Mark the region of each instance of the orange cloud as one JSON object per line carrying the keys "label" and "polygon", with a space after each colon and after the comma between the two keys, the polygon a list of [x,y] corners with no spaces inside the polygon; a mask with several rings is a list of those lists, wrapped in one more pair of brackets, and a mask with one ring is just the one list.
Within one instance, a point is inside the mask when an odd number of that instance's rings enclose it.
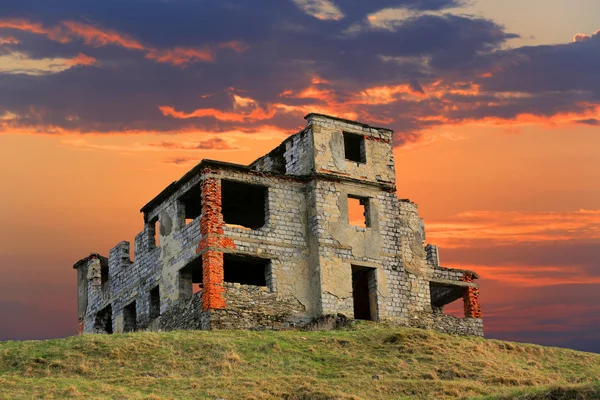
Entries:
{"label": "orange cloud", "polygon": [[70,41],[70,40],[64,33],[60,27],[56,27],[49,29],[43,27],[42,24],[28,21],[24,19],[10,19],[0,20],[0,28],[12,29],[34,33],[44,35],[51,39],[62,43],[66,43]]}
{"label": "orange cloud", "polygon": [[225,48],[233,50],[239,53],[245,52],[245,51],[249,49],[249,46],[239,41],[230,41],[219,44],[220,49],[221,48]]}
{"label": "orange cloud", "polygon": [[374,105],[379,105],[395,103],[400,100],[404,100],[411,99],[415,100],[419,97],[424,95],[411,87],[409,84],[400,84],[402,85],[388,86],[380,86],[368,88],[356,95],[353,102],[357,104]]}
{"label": "orange cloud", "polygon": [[204,61],[213,61],[214,57],[212,50],[208,49],[200,49],[177,47],[178,48],[161,50],[157,49],[153,49],[148,52],[145,57],[163,63],[169,63],[173,65],[184,65],[197,60]]}
{"label": "orange cloud", "polygon": [[82,53],[79,53],[78,55],[70,60],[69,64],[74,66],[78,65],[89,66],[95,64],[97,60],[94,57],[88,56]]}
{"label": "orange cloud", "polygon": [[584,42],[591,39],[592,37],[600,34],[600,30],[598,30],[591,35],[590,35],[579,33],[573,36],[573,42],[580,43]]}
{"label": "orange cloud", "polygon": [[582,210],[571,212],[513,212],[491,211],[474,211],[461,213],[452,218],[436,221],[428,221],[427,226],[430,239],[443,247],[451,248],[462,247],[467,243],[479,240],[485,240],[494,245],[504,245],[522,242],[537,242],[558,241],[578,239],[600,239],[600,210]]}
{"label": "orange cloud", "polygon": [[[43,35],[52,40],[63,43],[67,43],[77,38],[83,39],[85,45],[101,46],[114,45],[129,49],[147,51],[146,58],[160,62],[180,66],[196,61],[214,61],[214,51],[208,48],[201,49],[177,47],[172,49],[157,49],[145,46],[137,40],[129,36],[116,31],[97,27],[93,25],[72,21],[64,21],[58,26],[51,28],[45,28],[42,24],[21,19],[0,20],[0,28],[15,29]],[[230,41],[219,45],[219,47],[232,49],[238,52],[246,51],[247,47],[239,41]]]}
{"label": "orange cloud", "polygon": [[233,112],[223,111],[212,108],[194,110],[190,113],[185,113],[180,111],[176,111],[173,107],[167,106],[160,106],[159,109],[165,116],[170,116],[174,118],[185,119],[193,118],[212,117],[220,121],[235,122],[249,122],[270,119],[275,115],[277,109],[271,108],[270,110],[266,111],[260,108],[256,108],[249,112]]}
{"label": "orange cloud", "polygon": [[134,39],[127,36],[111,30],[103,30],[89,24],[84,24],[71,21],[66,21],[61,23],[63,24],[71,34],[84,39],[84,43],[89,45],[104,46],[111,44],[117,45],[124,48],[140,50],[144,49],[144,46]]}
{"label": "orange cloud", "polygon": [[481,279],[497,281],[514,286],[534,287],[571,284],[600,284],[600,277],[596,276],[589,276],[585,269],[578,266],[566,265],[544,266],[537,266],[533,268],[529,265],[512,265],[496,266],[476,265],[453,263],[444,263],[445,267],[462,269],[475,270],[481,277]]}
{"label": "orange cloud", "polygon": [[19,40],[11,36],[7,36],[3,37],[0,37],[0,45],[9,44],[19,44],[20,42]]}

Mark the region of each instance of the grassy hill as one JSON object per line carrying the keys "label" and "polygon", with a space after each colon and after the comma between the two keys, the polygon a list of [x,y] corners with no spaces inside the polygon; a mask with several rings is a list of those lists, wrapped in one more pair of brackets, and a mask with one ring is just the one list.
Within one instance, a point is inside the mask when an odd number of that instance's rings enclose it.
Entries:
{"label": "grassy hill", "polygon": [[454,398],[458,397],[496,399],[593,399],[600,398],[600,370],[600,355],[550,347],[445,335],[425,330],[393,328],[363,322],[351,330],[316,332],[185,331],[162,333],[139,333],[119,335],[89,335],[46,341],[0,342],[0,399],[61,398],[176,399],[345,399]]}

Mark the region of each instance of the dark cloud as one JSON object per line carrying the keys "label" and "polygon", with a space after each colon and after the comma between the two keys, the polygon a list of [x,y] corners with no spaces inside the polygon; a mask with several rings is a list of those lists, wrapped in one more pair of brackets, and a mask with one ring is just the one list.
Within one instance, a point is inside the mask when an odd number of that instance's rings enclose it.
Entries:
{"label": "dark cloud", "polygon": [[[463,2],[456,0],[405,0],[373,2],[339,0],[334,2],[345,18],[323,21],[302,11],[293,1],[271,0],[253,3],[232,0],[220,2],[182,0],[174,2],[106,0],[101,7],[92,2],[61,0],[51,4],[38,0],[4,2],[0,7],[1,20],[18,19],[36,26],[29,29],[0,28],[0,34],[12,36],[21,43],[2,50],[6,54],[17,50],[33,58],[61,57],[70,59],[82,53],[97,60],[92,66],[83,66],[41,76],[0,74],[0,108],[17,116],[2,125],[4,132],[16,127],[53,132],[56,128],[84,132],[152,131],[177,133],[192,129],[216,132],[237,129],[257,131],[266,124],[292,132],[301,124],[303,115],[312,110],[336,113],[352,112],[356,117],[397,130],[396,144],[418,140],[420,131],[431,126],[490,118],[507,121],[525,113],[547,117],[562,113],[578,114],[575,123],[594,124],[592,113],[599,102],[600,85],[594,75],[600,66],[598,35],[587,36],[576,43],[501,50],[507,40],[517,37],[492,20],[443,12]],[[196,110],[215,110],[226,113],[244,112],[234,105],[233,94],[253,99],[269,118],[247,118],[240,121],[225,120]],[[357,102],[360,93],[374,87],[408,85],[419,99],[398,95],[386,102]],[[412,9],[411,17],[393,22],[387,29],[368,26],[367,14],[387,8]],[[281,96],[287,92],[298,94],[309,88],[327,91],[321,96]],[[161,112],[160,107],[169,107],[183,115],[201,115],[181,119]],[[363,28],[352,35],[343,32],[357,22]],[[314,84],[315,75],[327,83]],[[519,92],[520,96],[504,96],[508,92]]]}
{"label": "dark cloud", "polygon": [[585,119],[577,120],[574,122],[581,124],[587,125],[594,126],[600,125],[600,120],[595,118],[588,118],[590,119]]}

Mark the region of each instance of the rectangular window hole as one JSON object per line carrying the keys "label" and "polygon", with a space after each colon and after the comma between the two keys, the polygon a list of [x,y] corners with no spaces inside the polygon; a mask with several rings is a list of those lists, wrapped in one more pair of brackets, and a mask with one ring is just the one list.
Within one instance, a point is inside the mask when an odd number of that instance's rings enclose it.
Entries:
{"label": "rectangular window hole", "polygon": [[182,205],[185,222],[186,225],[193,221],[201,215],[202,208],[202,204],[201,191],[200,185],[196,185],[191,188],[183,195],[179,199],[181,207]]}
{"label": "rectangular window hole", "polygon": [[94,330],[99,333],[109,334],[113,334],[112,317],[112,308],[110,304],[108,306],[99,311],[96,315],[94,326]]}
{"label": "rectangular window hole", "polygon": [[159,230],[158,217],[155,217],[155,218],[149,221],[147,227],[149,239],[149,249],[153,249],[159,247],[160,243],[159,236]]}
{"label": "rectangular window hole", "polygon": [[101,286],[104,287],[104,285],[108,282],[109,276],[109,270],[108,261],[106,260],[107,261],[100,260],[101,274]]}
{"label": "rectangular window hole", "polygon": [[370,205],[369,198],[365,197],[361,197],[352,195],[348,195],[348,223],[351,225],[366,228],[371,226],[370,222]]}
{"label": "rectangular window hole", "polygon": [[160,316],[160,290],[159,286],[154,287],[150,292],[149,310],[149,314],[151,320],[152,320]]}
{"label": "rectangular window hole", "polygon": [[239,283],[244,285],[263,286],[267,286],[272,289],[272,284],[271,265],[270,260],[261,258],[235,255],[229,254],[224,254],[224,282]]}
{"label": "rectangular window hole", "polygon": [[202,259],[200,255],[179,270],[179,289],[180,299],[188,300],[195,294],[202,290],[203,276]]}
{"label": "rectangular window hole", "polygon": [[123,308],[123,332],[135,332],[137,329],[137,317],[136,302],[134,301]]}
{"label": "rectangular window hole", "polygon": [[267,187],[234,181],[222,180],[221,186],[222,192],[222,213],[225,224],[238,225],[251,229],[257,229],[265,225],[266,221],[267,203],[267,196],[268,192]]}
{"label": "rectangular window hole", "polygon": [[364,135],[361,135],[347,132],[343,132],[344,146],[344,151],[345,159],[351,161],[359,163],[365,163],[366,161],[365,139]]}
{"label": "rectangular window hole", "polygon": [[360,266],[351,265],[352,275],[352,285],[353,295],[354,319],[371,320],[376,321],[378,316],[377,307],[377,292],[376,269]]}

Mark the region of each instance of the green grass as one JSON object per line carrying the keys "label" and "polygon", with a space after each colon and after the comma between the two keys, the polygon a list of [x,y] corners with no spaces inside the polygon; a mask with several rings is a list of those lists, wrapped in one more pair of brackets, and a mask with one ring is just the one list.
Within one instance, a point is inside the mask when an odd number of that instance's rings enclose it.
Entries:
{"label": "green grass", "polygon": [[600,359],[600,355],[556,348],[439,334],[431,331],[387,327],[370,323],[360,323],[353,330],[313,332],[189,331],[111,335],[89,335],[44,341],[0,342],[0,399],[60,398],[177,399],[400,399],[407,398],[568,399],[579,397],[565,397],[575,393],[582,399],[600,398]]}

